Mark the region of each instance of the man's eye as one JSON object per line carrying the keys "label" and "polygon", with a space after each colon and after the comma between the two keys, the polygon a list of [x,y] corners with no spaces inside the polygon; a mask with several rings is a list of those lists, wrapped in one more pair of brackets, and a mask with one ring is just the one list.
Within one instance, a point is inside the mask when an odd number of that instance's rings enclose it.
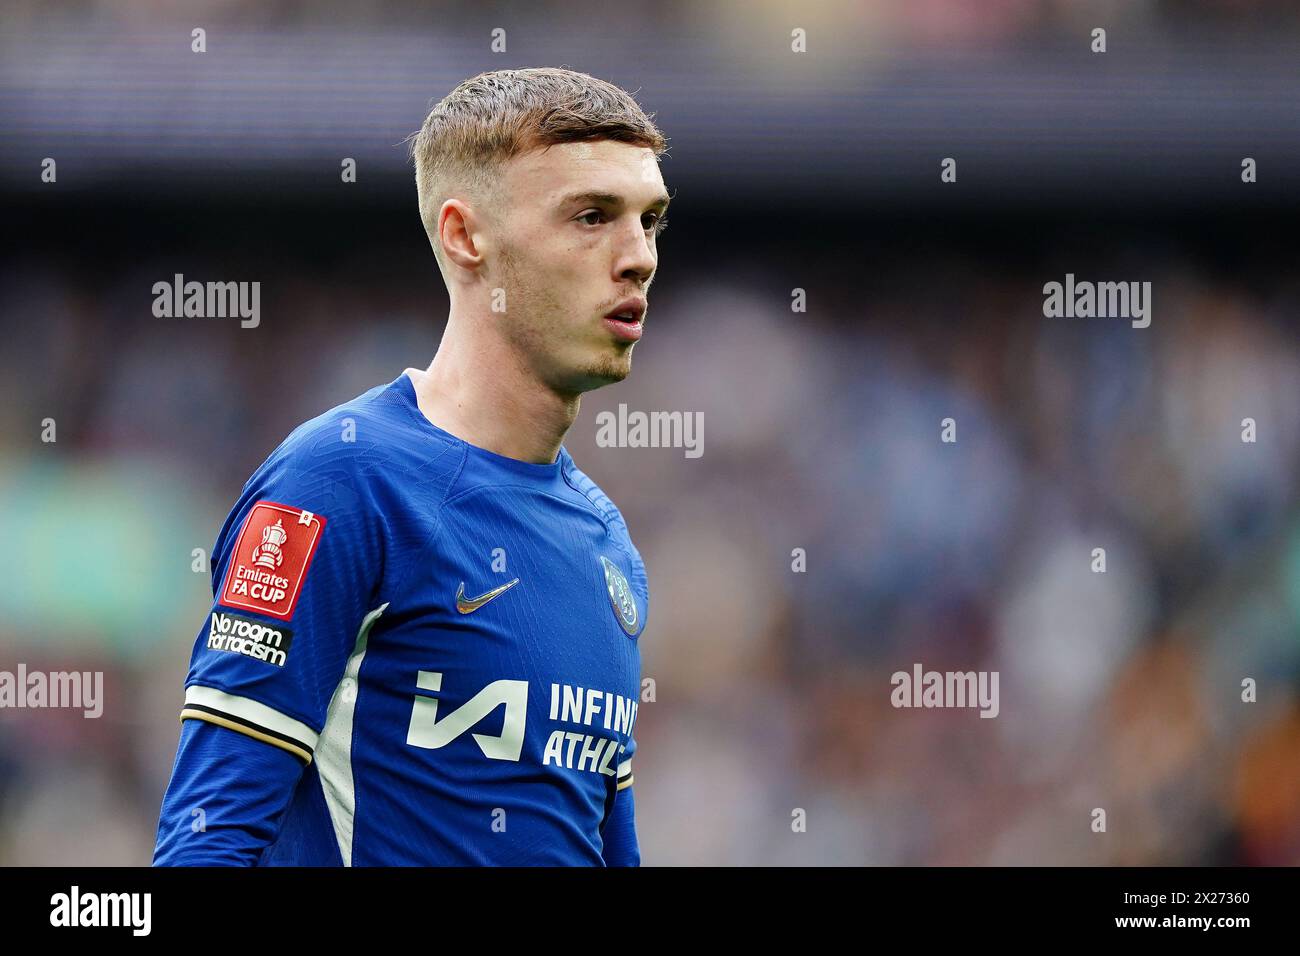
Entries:
{"label": "man's eye", "polygon": [[[603,218],[603,213],[598,210],[593,210],[576,217],[581,221],[586,221],[592,217]],[[587,225],[595,225],[599,222],[588,222]]]}
{"label": "man's eye", "polygon": [[649,221],[644,227],[647,231],[652,230],[656,236],[660,235],[667,228],[668,222],[667,216],[663,216],[656,214],[650,214],[646,217]]}

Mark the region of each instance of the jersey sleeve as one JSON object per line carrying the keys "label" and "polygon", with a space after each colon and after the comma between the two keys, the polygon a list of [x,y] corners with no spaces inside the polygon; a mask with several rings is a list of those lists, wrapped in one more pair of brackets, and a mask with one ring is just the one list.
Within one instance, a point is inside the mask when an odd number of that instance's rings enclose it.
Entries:
{"label": "jersey sleeve", "polygon": [[[608,867],[634,867],[640,865],[641,857],[635,821],[633,758],[637,749],[635,721],[626,745],[617,764],[615,802],[604,827],[602,856]],[[647,576],[641,557],[628,539],[628,546],[633,556],[632,586],[639,596],[644,614],[648,616],[649,597]],[[644,617],[641,630],[644,634]]]}
{"label": "jersey sleeve", "polygon": [[284,812],[303,773],[303,763],[285,750],[266,746],[249,737],[200,720],[183,722],[171,779],[160,810],[153,862],[153,866],[255,866],[260,862],[267,846],[276,839]]}
{"label": "jersey sleeve", "polygon": [[615,789],[612,806],[609,810],[601,829],[602,843],[601,855],[607,867],[639,866],[641,858],[635,823],[635,805],[633,788],[632,757],[636,749],[636,738],[630,734],[627,746],[621,754],[617,765]]}
{"label": "jersey sleeve", "polygon": [[634,734],[629,736],[628,744],[620,754],[616,767],[616,790],[620,791],[631,787],[634,781],[632,769],[632,759],[637,746]]}
{"label": "jersey sleeve", "polygon": [[635,808],[633,791],[630,787],[617,793],[614,805],[602,833],[602,857],[607,867],[616,867],[639,866],[641,861],[639,845],[635,825]]}
{"label": "jersey sleeve", "polygon": [[251,478],[217,538],[212,571],[213,602],[193,648],[181,720],[199,720],[226,727],[289,752],[309,764],[324,725],[330,700],[340,687],[350,657],[363,638],[365,626],[381,613],[375,606],[384,560],[383,537],[364,483],[357,481],[342,442],[324,437],[305,448],[280,449]]}
{"label": "jersey sleeve", "polygon": [[[631,585],[640,601],[642,618],[640,634],[644,634],[645,624],[648,619],[649,603],[648,580],[643,560],[628,536],[626,540],[626,545],[632,557],[632,566]],[[634,725],[629,734],[628,743],[617,764],[617,790],[623,790],[633,785],[632,759],[637,749],[634,718]],[[637,650],[638,670],[638,687],[640,682],[639,645]]]}

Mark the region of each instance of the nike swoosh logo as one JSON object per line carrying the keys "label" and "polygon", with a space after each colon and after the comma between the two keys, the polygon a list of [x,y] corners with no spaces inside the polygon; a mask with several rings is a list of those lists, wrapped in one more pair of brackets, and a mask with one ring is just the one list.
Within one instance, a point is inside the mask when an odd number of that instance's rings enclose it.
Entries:
{"label": "nike swoosh logo", "polygon": [[518,583],[520,579],[516,578],[511,581],[470,600],[465,597],[465,586],[463,581],[460,583],[456,598],[456,608],[460,614],[469,614],[479,609],[505,592]]}

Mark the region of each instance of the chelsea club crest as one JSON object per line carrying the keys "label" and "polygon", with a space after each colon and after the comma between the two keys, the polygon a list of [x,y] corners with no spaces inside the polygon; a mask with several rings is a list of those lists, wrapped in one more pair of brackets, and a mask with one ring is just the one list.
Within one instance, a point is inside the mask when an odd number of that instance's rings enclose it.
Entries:
{"label": "chelsea club crest", "polygon": [[621,627],[630,636],[635,636],[638,630],[639,616],[632,590],[625,576],[615,565],[603,556],[601,556],[607,590],[613,609]]}

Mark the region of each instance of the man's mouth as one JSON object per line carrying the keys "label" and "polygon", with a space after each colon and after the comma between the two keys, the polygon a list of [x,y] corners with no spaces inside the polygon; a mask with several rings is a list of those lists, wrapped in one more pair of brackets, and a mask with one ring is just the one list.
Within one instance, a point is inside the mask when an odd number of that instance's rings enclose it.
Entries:
{"label": "man's mouth", "polygon": [[605,315],[605,322],[618,338],[628,341],[635,341],[640,339],[643,333],[643,322],[646,309],[645,299],[631,298],[621,303]]}

